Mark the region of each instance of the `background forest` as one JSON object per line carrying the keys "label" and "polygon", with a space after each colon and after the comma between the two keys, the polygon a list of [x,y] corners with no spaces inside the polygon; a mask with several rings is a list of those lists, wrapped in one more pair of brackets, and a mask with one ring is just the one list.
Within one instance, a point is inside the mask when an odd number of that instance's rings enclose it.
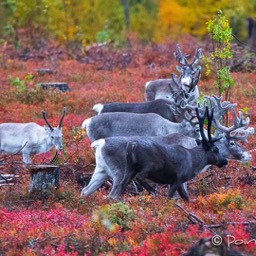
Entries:
{"label": "background forest", "polygon": [[0,32],[1,44],[6,41],[11,42],[17,47],[28,47],[32,45],[39,47],[43,40],[52,40],[59,44],[64,44],[68,48],[75,47],[83,47],[91,44],[95,42],[112,42],[118,46],[124,45],[130,37],[135,37],[140,41],[145,43],[152,42],[157,43],[162,42],[167,39],[177,39],[185,33],[201,38],[205,37],[207,33],[205,23],[212,18],[218,9],[222,9],[224,13],[229,20],[234,34],[242,41],[247,40],[247,18],[255,18],[256,1],[230,0],[218,0],[220,1],[206,0],[202,1],[196,0],[116,0],[112,1],[96,0],[87,0],[83,1],[73,0],[57,0],[53,1],[49,0],[0,0]]}
{"label": "background forest", "polygon": [[[188,54],[190,62],[197,48],[201,48],[204,56],[200,64],[202,68],[202,75],[198,85],[201,97],[205,95],[217,95],[215,61],[222,59],[227,72],[221,73],[220,80],[232,84],[228,96],[231,103],[237,103],[236,111],[242,111],[244,117],[250,117],[250,126],[255,129],[256,119],[256,62],[253,35],[256,12],[256,0],[245,1],[241,0],[88,0],[0,0],[0,123],[13,122],[34,122],[40,125],[45,125],[41,110],[46,110],[48,122],[54,126],[58,125],[64,106],[68,109],[62,125],[64,147],[55,160],[60,170],[60,185],[46,193],[28,193],[31,174],[30,169],[22,164],[20,155],[0,155],[0,255],[53,256],[99,255],[142,256],[204,256],[208,253],[215,256],[232,255],[254,256],[256,251],[256,134],[250,135],[247,143],[241,143],[252,155],[252,161],[245,164],[235,161],[229,161],[227,166],[220,169],[213,167],[187,183],[191,202],[186,202],[179,198],[170,200],[166,198],[167,186],[158,186],[158,193],[156,197],[149,196],[147,192],[131,184],[119,202],[107,198],[111,185],[107,183],[88,198],[80,198],[81,189],[88,183],[95,168],[94,152],[91,148],[89,139],[81,127],[82,121],[96,114],[91,108],[97,103],[118,102],[144,102],[145,82],[161,78],[169,78],[171,74],[177,74],[177,62],[172,54],[178,43],[183,54]],[[220,8],[227,19],[225,32],[221,34],[225,51],[212,56],[212,38],[205,24],[213,19]],[[34,164],[49,163],[57,151],[53,149],[46,153],[34,156],[32,160]],[[68,85],[69,91],[43,90],[42,83],[62,82]],[[224,241],[218,246],[213,246],[212,238],[218,234]]]}

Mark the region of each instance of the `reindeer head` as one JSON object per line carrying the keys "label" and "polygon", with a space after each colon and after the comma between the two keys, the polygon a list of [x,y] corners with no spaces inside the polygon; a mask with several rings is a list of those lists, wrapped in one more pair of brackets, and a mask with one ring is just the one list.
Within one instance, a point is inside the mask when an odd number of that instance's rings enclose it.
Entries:
{"label": "reindeer head", "polygon": [[[219,149],[216,145],[215,143],[221,139],[221,137],[217,138],[212,138],[211,131],[212,122],[213,118],[213,111],[212,109],[210,114],[207,106],[205,112],[203,116],[200,116],[198,108],[196,108],[196,112],[199,123],[200,133],[202,138],[201,142],[208,159],[209,164],[213,164],[219,167],[222,167],[227,164],[227,159],[220,154]],[[208,139],[205,134],[204,127],[204,121],[207,117],[207,131]]]}
{"label": "reindeer head", "polygon": [[180,129],[181,127],[182,134],[196,139],[200,139],[200,133],[198,125],[198,123],[190,122],[184,119],[180,124],[181,125]]}
{"label": "reindeer head", "polygon": [[64,107],[62,116],[61,117],[60,121],[57,127],[53,128],[49,123],[46,117],[46,113],[44,110],[42,113],[44,119],[48,127],[44,127],[51,141],[51,144],[55,146],[57,150],[62,150],[63,145],[62,144],[62,123],[66,112],[66,108]]}
{"label": "reindeer head", "polygon": [[192,62],[189,65],[187,57],[190,55],[183,55],[178,45],[176,45],[176,52],[173,54],[175,58],[181,65],[182,66],[176,66],[177,70],[181,73],[180,77],[180,81],[182,85],[182,89],[187,92],[189,93],[194,90],[200,79],[201,75],[201,66],[195,66],[202,57],[202,49],[197,47],[196,52]]}
{"label": "reindeer head", "polygon": [[[219,147],[222,155],[227,157],[229,159],[238,160],[242,162],[247,162],[251,160],[251,154],[247,151],[240,145],[236,141],[248,142],[247,138],[250,134],[254,134],[254,127],[248,127],[250,120],[248,116],[245,120],[242,114],[243,113],[239,112],[239,117],[237,117],[235,109],[236,104],[232,104],[226,101],[221,103],[222,97],[217,97],[213,95],[212,97],[207,97],[210,102],[211,107],[215,109],[214,114],[214,118],[213,123],[216,129],[215,133],[222,137],[219,143]],[[221,118],[231,109],[232,114],[233,118],[233,126],[227,127],[221,124]]]}

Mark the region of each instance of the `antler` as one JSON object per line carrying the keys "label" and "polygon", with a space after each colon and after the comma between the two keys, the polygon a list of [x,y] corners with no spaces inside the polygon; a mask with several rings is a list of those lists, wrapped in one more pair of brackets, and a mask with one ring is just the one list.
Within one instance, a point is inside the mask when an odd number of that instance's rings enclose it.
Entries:
{"label": "antler", "polygon": [[[187,59],[189,55],[183,55],[177,43],[176,48],[176,52],[173,53],[173,54],[175,58],[180,64],[184,65],[188,65],[189,63],[188,64],[188,59]],[[202,50],[201,48],[197,48],[196,51],[195,55],[191,64],[189,65],[193,66],[199,62],[199,61],[202,57]]]}
{"label": "antler", "polygon": [[[221,102],[222,97],[217,97],[213,95],[213,97],[204,96],[210,100],[211,107],[215,109],[214,116],[214,124],[217,130],[218,130],[223,133],[224,133],[227,138],[236,140],[240,140],[244,142],[248,142],[247,139],[249,135],[254,133],[254,129],[252,127],[248,127],[248,126],[250,122],[250,118],[248,116],[244,121],[243,116],[241,111],[239,111],[239,117],[237,117],[234,107],[238,106],[236,105],[238,104],[231,104],[231,103],[227,101]],[[230,127],[226,127],[222,125],[221,126],[220,120],[222,116],[226,114],[229,109],[231,109],[233,117],[233,120],[234,124]]]}
{"label": "antler", "polygon": [[195,95],[191,95],[183,90],[181,89],[180,91],[174,94],[174,100],[176,105],[180,105],[183,101],[184,104],[193,101],[195,102]]}
{"label": "antler", "polygon": [[247,138],[250,134],[254,134],[254,128],[252,127],[248,127],[247,129],[241,128],[239,128],[235,130],[230,133],[229,134],[229,138],[232,139],[236,140],[240,140],[247,143],[248,142]]}
{"label": "antler", "polygon": [[219,120],[215,120],[215,124],[216,128],[225,134],[227,138],[236,140],[240,140],[244,142],[248,142],[247,139],[247,138],[249,135],[254,133],[254,128],[248,126],[250,122],[250,118],[248,117],[245,119],[243,119],[243,115],[241,111],[239,111],[239,117],[237,117],[234,107],[232,107],[231,112],[232,110],[233,120],[234,124],[230,127],[226,127],[220,124]]}
{"label": "antler", "polygon": [[46,117],[46,112],[44,111],[42,111],[42,114],[44,119],[46,123],[50,129],[50,130],[54,130],[50,124],[49,123]]}
{"label": "antler", "polygon": [[[215,110],[211,109],[211,113],[209,113],[209,109],[207,105],[203,116],[201,117],[199,113],[199,109],[197,108],[196,107],[196,112],[199,123],[200,132],[202,139],[202,143],[205,144],[211,145],[215,142],[221,139],[221,137],[217,137],[213,138],[211,132],[211,128],[214,115],[214,111]],[[207,116],[207,121],[208,121],[207,126],[207,130],[208,140],[207,138],[204,131],[204,121]]]}
{"label": "antler", "polygon": [[215,124],[217,120],[218,121],[226,114],[228,110],[233,108],[234,107],[238,105],[236,103],[232,104],[228,101],[221,102],[222,98],[222,96],[220,97],[218,97],[214,95],[212,97],[206,96],[203,97],[207,99],[208,99],[212,110],[213,108],[214,110],[214,122]]}
{"label": "antler", "polygon": [[[205,113],[204,112],[203,116],[200,116],[198,108],[195,109],[197,117],[199,124],[200,133],[202,138],[202,143],[203,141],[206,142],[208,141],[204,132],[204,122],[206,115],[206,110]],[[207,110],[208,112],[208,107]]]}
{"label": "antler", "polygon": [[[191,109],[194,111],[195,110],[195,106],[191,105],[191,103],[189,102],[195,103],[195,96],[193,95],[191,95],[182,90],[181,90],[178,92],[174,93],[173,98],[174,100],[170,106],[172,109],[174,113],[174,115],[181,116],[182,118],[182,116],[190,122],[196,116],[194,115],[190,115]],[[187,107],[190,106],[191,108]]]}
{"label": "antler", "polygon": [[178,62],[183,65],[188,65],[188,61],[187,59],[188,55],[184,55],[184,57],[178,45],[177,43],[176,48],[177,53],[175,52],[174,51],[173,55]]}
{"label": "antler", "polygon": [[202,57],[202,49],[201,48],[197,48],[196,51],[196,53],[191,64],[192,66],[198,63],[199,61]]}
{"label": "antler", "polygon": [[179,93],[179,92],[181,88],[181,84],[176,81],[177,77],[177,75],[173,74],[171,74],[171,78],[173,83],[168,83],[169,89],[170,89],[170,93],[174,95],[174,94]]}
{"label": "antler", "polygon": [[180,108],[184,109],[185,110],[189,113],[192,114],[192,120],[195,116],[196,118],[196,112],[195,114],[196,108],[198,108],[198,110],[200,114],[204,114],[206,110],[207,104],[206,100],[205,99],[202,103],[202,107],[200,107],[199,103],[198,106],[194,105],[196,104],[192,104],[189,102],[196,103],[195,98],[193,95],[189,97],[187,101],[183,99],[182,99],[181,103],[183,104],[180,104]]}
{"label": "antler", "polygon": [[61,128],[62,124],[62,122],[66,113],[66,107],[64,107],[62,116],[59,123],[58,127]]}

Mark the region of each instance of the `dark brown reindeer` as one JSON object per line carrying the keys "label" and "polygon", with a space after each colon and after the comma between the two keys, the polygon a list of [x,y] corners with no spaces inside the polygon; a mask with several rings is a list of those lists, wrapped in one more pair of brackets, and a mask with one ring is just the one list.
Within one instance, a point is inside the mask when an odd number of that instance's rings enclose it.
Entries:
{"label": "dark brown reindeer", "polygon": [[[106,181],[111,177],[113,184],[109,197],[114,199],[124,192],[128,184],[136,175],[142,180],[149,179],[157,183],[170,184],[168,196],[171,198],[177,189],[181,197],[188,200],[188,196],[182,184],[196,176],[203,168],[210,164],[221,167],[227,164],[227,159],[221,156],[218,149],[215,144],[216,139],[212,139],[210,131],[213,114],[209,115],[208,108],[203,117],[199,116],[198,109],[197,111],[202,139],[200,145],[191,149],[187,149],[179,145],[169,145],[146,138],[144,140],[136,139],[132,139],[127,143],[127,147],[123,148],[117,143],[105,143],[105,138],[96,142],[96,168],[90,182],[82,191],[81,196],[88,196],[101,186]],[[208,122],[208,140],[204,132],[203,122],[207,115]]]}
{"label": "dark brown reindeer", "polygon": [[195,96],[195,101],[199,95],[198,87],[197,85],[200,79],[201,75],[201,66],[196,66],[196,65],[202,57],[202,49],[197,47],[193,61],[189,64],[187,57],[187,55],[183,55],[178,45],[176,45],[176,51],[174,54],[175,59],[182,65],[180,66],[175,66],[180,73],[180,78],[173,74],[171,74],[171,78],[167,79],[159,79],[152,81],[148,81],[145,85],[145,100],[150,101],[158,99],[163,99],[172,100],[173,94],[181,90],[181,89],[190,94]]}
{"label": "dark brown reindeer", "polygon": [[[215,127],[215,135],[221,138],[215,143],[218,148],[221,155],[222,156],[230,160],[241,161],[239,162],[245,163],[251,160],[252,157],[250,153],[241,146],[237,141],[248,142],[247,138],[249,135],[254,134],[254,128],[249,126],[250,120],[248,116],[245,120],[242,114],[243,113],[239,112],[239,118],[236,114],[235,108],[234,107],[238,104],[232,104],[226,101],[221,103],[222,97],[217,97],[213,95],[212,97],[206,96],[204,97],[209,100],[211,108],[214,112],[213,124]],[[186,148],[194,148],[197,144],[196,140],[190,137],[184,136],[180,134],[171,134],[167,136],[157,137],[153,139],[164,143],[171,144],[175,144],[183,146]],[[233,118],[233,125],[229,127],[224,126],[220,124],[220,121],[223,117],[229,111],[227,110],[231,110]],[[137,181],[148,190],[149,193],[155,195],[155,189],[141,179],[140,179],[138,174],[137,177]],[[183,189],[187,191],[187,187],[184,182],[182,190]],[[129,140],[125,139],[127,144],[131,139],[130,137]],[[200,171],[201,172],[207,170],[207,167]],[[206,105],[204,103],[204,108]]]}

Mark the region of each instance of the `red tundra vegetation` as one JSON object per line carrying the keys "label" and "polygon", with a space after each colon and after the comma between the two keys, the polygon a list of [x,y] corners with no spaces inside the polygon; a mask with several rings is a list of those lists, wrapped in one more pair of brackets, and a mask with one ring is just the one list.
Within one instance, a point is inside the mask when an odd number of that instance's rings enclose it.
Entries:
{"label": "red tundra vegetation", "polygon": [[[7,255],[173,255],[186,255],[192,247],[197,245],[200,239],[210,239],[215,235],[221,235],[227,253],[232,249],[247,255],[255,255],[256,247],[256,160],[256,139],[255,134],[248,137],[249,142],[243,146],[253,154],[253,160],[245,165],[230,160],[227,166],[221,169],[213,168],[199,175],[188,183],[190,198],[190,203],[179,199],[168,200],[165,195],[167,187],[159,186],[157,198],[153,198],[144,191],[136,191],[133,185],[120,201],[111,201],[106,197],[109,191],[109,183],[87,198],[80,198],[80,192],[89,180],[95,165],[94,153],[84,131],[80,127],[84,119],[94,115],[92,108],[95,103],[144,101],[144,84],[149,80],[169,77],[171,73],[177,73],[175,60],[171,54],[177,42],[169,42],[162,45],[145,46],[133,45],[130,49],[116,50],[110,46],[94,47],[77,58],[68,56],[63,50],[54,55],[48,48],[39,56],[35,54],[25,60],[16,52],[12,55],[7,51],[1,51],[0,76],[1,91],[0,112],[0,122],[35,122],[41,125],[45,124],[41,112],[45,109],[49,122],[54,126],[58,124],[61,111],[65,105],[68,110],[63,122],[63,136],[64,150],[58,156],[57,162],[61,168],[61,181],[60,188],[52,191],[48,196],[43,198],[39,195],[28,192],[30,172],[22,165],[20,155],[1,155],[0,175],[9,174],[17,175],[16,179],[6,185],[0,187],[0,255]],[[245,73],[240,67],[239,72],[231,72],[235,82],[230,101],[238,103],[237,109],[250,117],[250,126],[255,127],[256,119],[256,91],[255,87],[256,73],[254,69],[247,68]],[[189,38],[178,43],[183,51],[193,56],[196,47],[202,47],[204,52],[208,48],[202,43]],[[198,87],[204,95],[216,94],[212,77],[205,77],[202,64],[202,77]],[[66,82],[72,92],[61,92],[57,90],[42,90],[39,85],[43,82]],[[33,157],[33,163],[38,164],[50,161],[56,151],[52,151]],[[50,68],[50,73],[38,73],[36,69]],[[213,253],[218,247],[210,246]]]}

